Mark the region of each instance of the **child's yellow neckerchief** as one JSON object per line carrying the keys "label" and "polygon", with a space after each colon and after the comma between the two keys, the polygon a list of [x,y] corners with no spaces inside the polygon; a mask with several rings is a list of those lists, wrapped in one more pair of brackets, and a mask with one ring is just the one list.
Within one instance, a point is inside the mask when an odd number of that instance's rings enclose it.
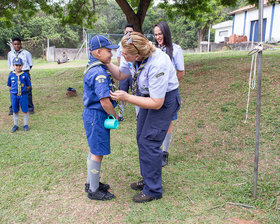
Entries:
{"label": "child's yellow neckerchief", "polygon": [[[18,74],[15,72],[14,72],[17,76],[18,86],[17,84],[18,90],[18,94],[16,95],[20,96],[21,94],[21,88],[20,75],[21,75],[25,72],[21,72]],[[22,85],[24,85],[23,83]]]}

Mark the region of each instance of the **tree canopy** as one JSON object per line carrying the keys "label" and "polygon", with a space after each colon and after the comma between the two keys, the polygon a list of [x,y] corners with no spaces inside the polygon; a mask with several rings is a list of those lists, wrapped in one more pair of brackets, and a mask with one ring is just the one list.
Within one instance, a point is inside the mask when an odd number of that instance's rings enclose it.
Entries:
{"label": "tree canopy", "polygon": [[[204,13],[209,13],[213,11],[213,4],[216,5],[228,7],[234,7],[240,3],[241,1],[245,3],[246,5],[250,4],[254,4],[258,5],[259,1],[260,0],[244,0],[246,1],[238,0],[213,0],[215,1],[209,0],[173,0],[171,4],[168,0],[163,0],[163,2],[159,4],[163,8],[165,8],[169,17],[180,14],[184,16],[193,20],[199,20],[200,15]],[[270,3],[277,1],[275,0],[269,0]]]}
{"label": "tree canopy", "polygon": [[96,21],[95,14],[95,8],[101,6],[105,0],[70,0],[72,1],[64,0],[5,0],[1,0],[0,5],[0,11],[1,17],[0,22],[6,26],[10,26],[12,25],[11,21],[14,14],[18,14],[25,20],[26,20],[34,16],[37,12],[42,11],[47,14],[52,15],[56,18],[59,18],[61,23],[64,25],[67,24],[74,24],[79,25],[90,26]]}
{"label": "tree canopy", "polygon": [[[130,23],[136,26],[136,30],[145,33],[153,33],[153,26],[160,21],[164,20],[168,21],[172,34],[173,41],[185,48],[195,48],[202,41],[206,39],[208,31],[209,25],[214,24],[229,19],[228,12],[235,9],[222,6],[224,4],[231,5],[237,4],[236,7],[242,7],[249,4],[247,0],[203,0],[199,1],[193,0],[174,0],[174,4],[170,5],[168,1],[162,0],[162,4],[153,6],[153,0],[143,1],[145,0],[84,0],[79,7],[75,6],[80,0],[73,1],[66,5],[63,1],[55,0],[55,2],[48,0],[2,0],[0,3],[0,55],[5,55],[8,50],[7,42],[10,38],[19,37],[24,40],[34,40],[37,44],[40,39],[45,43],[47,36],[52,44],[58,47],[80,47],[82,40],[82,28],[86,23],[88,28],[93,29],[89,32],[96,33],[122,33],[126,23]],[[76,15],[82,6],[91,13],[91,19],[87,20],[87,16]],[[9,25],[10,29],[4,29]],[[38,52],[40,56],[43,52]],[[62,6],[65,6],[64,10]]]}
{"label": "tree canopy", "polygon": [[[25,21],[35,15],[38,11],[42,11],[47,14],[52,15],[56,18],[59,18],[62,24],[72,24],[81,25],[85,27],[92,28],[97,19],[95,14],[98,7],[103,7],[103,5],[107,3],[107,0],[70,0],[72,1],[64,0],[0,0],[0,11],[1,17],[0,21],[2,25],[8,26],[12,25],[12,19],[14,14],[20,14]],[[135,25],[137,31],[142,31],[142,27],[147,11],[154,1],[150,0],[115,0],[126,16],[127,22]],[[172,5],[169,4],[170,9],[168,13],[174,13],[174,9],[189,18],[195,19],[197,14],[206,11],[206,12],[210,10],[209,5],[210,0],[174,0]],[[238,0],[216,0],[220,5],[231,6],[235,5]],[[258,0],[248,0],[249,4],[258,3]],[[168,4],[168,0],[163,0],[164,4]]]}
{"label": "tree canopy", "polygon": [[[42,44],[45,48],[47,44],[46,38],[48,37],[50,42],[51,47],[52,46],[60,47],[77,48],[82,41],[82,27],[80,26],[69,25],[61,26],[59,19],[55,18],[52,16],[48,16],[42,13],[38,13],[28,21],[23,20],[20,15],[15,15],[11,21],[13,26],[9,28],[0,27],[0,55],[4,56],[10,50],[6,42],[11,39],[16,37],[25,40],[30,40],[23,43],[25,48],[32,51],[32,55],[37,58],[42,56],[43,52]],[[28,46],[25,45],[28,44]]]}

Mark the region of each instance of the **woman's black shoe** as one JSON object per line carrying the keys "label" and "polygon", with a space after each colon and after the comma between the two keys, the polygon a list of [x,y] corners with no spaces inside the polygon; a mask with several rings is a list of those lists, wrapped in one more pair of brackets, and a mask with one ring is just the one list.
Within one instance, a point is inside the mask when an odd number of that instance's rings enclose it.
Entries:
{"label": "woman's black shoe", "polygon": [[130,185],[133,190],[143,190],[144,186],[145,185],[144,180],[139,180],[141,181],[135,182]]}
{"label": "woman's black shoe", "polygon": [[134,202],[139,203],[143,203],[148,202],[153,200],[157,200],[161,198],[157,198],[146,195],[142,192],[139,193],[135,195],[134,194],[133,200]]}

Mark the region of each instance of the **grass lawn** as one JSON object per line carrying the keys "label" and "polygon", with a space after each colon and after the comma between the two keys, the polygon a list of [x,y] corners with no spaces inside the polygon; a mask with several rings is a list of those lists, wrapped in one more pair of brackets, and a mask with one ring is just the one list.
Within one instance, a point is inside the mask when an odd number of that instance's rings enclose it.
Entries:
{"label": "grass lawn", "polygon": [[[169,159],[169,165],[163,169],[163,199],[144,204],[136,204],[131,200],[135,192],[128,186],[140,177],[137,146],[135,137],[136,133],[135,109],[132,105],[128,105],[125,112],[125,119],[120,125],[118,129],[111,132],[111,154],[105,157],[102,164],[101,181],[111,185],[111,191],[116,196],[115,200],[103,202],[89,200],[84,192],[84,184],[86,180],[86,160],[88,153],[88,147],[82,121],[83,103],[82,99],[83,79],[83,67],[86,62],[76,61],[72,67],[67,62],[64,67],[39,61],[31,71],[35,109],[35,114],[30,116],[30,132],[23,132],[23,118],[21,112],[19,118],[20,130],[13,134],[9,132],[13,125],[12,116],[8,116],[9,94],[6,85],[8,74],[5,61],[0,61],[0,148],[1,152],[0,157],[0,223],[214,223],[256,223],[280,223],[280,85],[279,67],[280,51],[264,51],[263,58],[260,152],[257,200],[252,197],[253,183],[255,137],[256,90],[252,91],[250,101],[248,122],[244,125],[251,57],[244,52],[200,54],[189,54],[185,57],[186,75],[180,85],[182,104],[177,121],[173,123],[173,136]],[[67,98],[65,94],[68,87],[77,89],[78,97]]]}

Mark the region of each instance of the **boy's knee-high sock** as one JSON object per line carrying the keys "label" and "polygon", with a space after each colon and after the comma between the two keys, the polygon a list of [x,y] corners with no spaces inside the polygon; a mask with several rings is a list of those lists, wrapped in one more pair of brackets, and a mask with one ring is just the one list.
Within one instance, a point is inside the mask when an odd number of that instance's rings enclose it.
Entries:
{"label": "boy's knee-high sock", "polygon": [[[89,161],[91,158],[91,153],[89,153],[87,159],[87,164],[91,161]],[[89,175],[87,178],[87,184],[89,184]]]}
{"label": "boy's knee-high sock", "polygon": [[91,159],[87,161],[88,175],[88,180],[90,185],[90,189],[93,193],[94,192],[99,188],[99,181],[101,165],[101,162],[94,161]]}
{"label": "boy's knee-high sock", "polygon": [[167,152],[171,143],[172,133],[167,133],[163,142],[163,146],[162,144],[163,148],[163,151],[166,152]]}
{"label": "boy's knee-high sock", "polygon": [[18,126],[18,122],[19,116],[17,113],[13,113],[13,115],[14,125]]}
{"label": "boy's knee-high sock", "polygon": [[24,121],[24,125],[28,125],[29,121],[29,114],[25,114],[23,115]]}

